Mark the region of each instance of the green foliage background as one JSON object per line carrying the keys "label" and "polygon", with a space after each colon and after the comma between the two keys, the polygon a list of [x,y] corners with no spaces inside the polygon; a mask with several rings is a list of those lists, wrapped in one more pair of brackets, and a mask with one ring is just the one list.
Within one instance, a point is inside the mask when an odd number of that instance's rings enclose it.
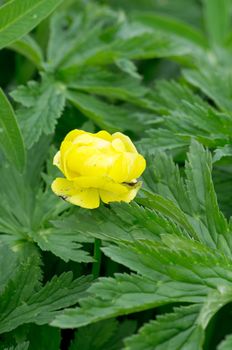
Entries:
{"label": "green foliage background", "polygon": [[[232,178],[232,74],[231,61],[232,51],[231,0],[137,0],[84,1],[78,0],[0,0],[0,195],[0,350],[121,350],[232,350],[232,226],[231,222]],[[51,191],[50,184],[57,174],[52,159],[66,133],[75,128],[93,132],[104,129],[110,132],[121,131],[129,135],[147,161],[147,168],[143,176],[143,188],[132,204],[117,203],[90,211],[74,207],[56,197]],[[94,249],[100,241],[102,254],[100,272]]]}

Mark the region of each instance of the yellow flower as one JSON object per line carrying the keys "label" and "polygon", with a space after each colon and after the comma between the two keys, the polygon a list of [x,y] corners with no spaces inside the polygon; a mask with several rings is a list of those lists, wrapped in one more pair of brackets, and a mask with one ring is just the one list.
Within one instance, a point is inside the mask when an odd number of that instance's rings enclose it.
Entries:
{"label": "yellow flower", "polygon": [[136,179],[142,174],[145,169],[146,165],[145,159],[137,151],[129,137],[119,132],[117,132],[112,135],[105,131],[101,131],[95,134],[76,129],[68,133],[61,145],[60,149],[55,156],[53,162],[62,172],[66,178],[57,178],[52,184],[52,189],[54,193],[73,204],[86,208],[92,209],[100,206],[100,199],[105,203],[122,201],[129,202],[134,199],[141,185]]}

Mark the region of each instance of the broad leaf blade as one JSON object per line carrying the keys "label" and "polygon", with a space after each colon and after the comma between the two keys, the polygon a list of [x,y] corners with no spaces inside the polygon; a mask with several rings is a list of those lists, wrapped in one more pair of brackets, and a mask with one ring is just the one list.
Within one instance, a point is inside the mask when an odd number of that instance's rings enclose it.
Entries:
{"label": "broad leaf blade", "polygon": [[45,18],[58,6],[62,3],[62,0],[14,0],[7,3],[0,8],[0,49],[10,44],[20,38],[24,35],[30,31],[41,21]]}
{"label": "broad leaf blade", "polygon": [[205,24],[211,44],[224,44],[225,40],[230,28],[230,14],[231,0],[203,0],[204,8]]}
{"label": "broad leaf blade", "polygon": [[0,88],[0,123],[1,141],[0,145],[8,159],[22,172],[24,168],[25,162],[25,152],[24,145],[21,133],[18,126],[13,110],[8,100]]}

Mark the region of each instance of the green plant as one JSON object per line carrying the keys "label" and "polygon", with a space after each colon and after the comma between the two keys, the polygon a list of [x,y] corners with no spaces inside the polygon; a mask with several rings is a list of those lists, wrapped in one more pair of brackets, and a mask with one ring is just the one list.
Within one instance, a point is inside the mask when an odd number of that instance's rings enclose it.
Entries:
{"label": "green plant", "polygon": [[[0,350],[84,349],[111,350],[149,350],[158,349],[225,350],[231,348],[232,263],[231,194],[232,173],[231,162],[232,151],[231,37],[231,0],[189,0],[189,12],[183,0],[162,2],[156,1],[109,1],[107,6],[96,1],[13,0],[0,2],[0,60],[1,66],[0,89],[0,194],[0,264],[1,268],[0,299]],[[67,132],[76,128],[95,133],[103,128],[111,133],[119,131],[129,135],[147,161],[147,168],[142,178],[143,187],[132,203],[114,203],[91,210],[78,208],[56,197],[51,191],[51,183],[59,174],[51,162]]]}

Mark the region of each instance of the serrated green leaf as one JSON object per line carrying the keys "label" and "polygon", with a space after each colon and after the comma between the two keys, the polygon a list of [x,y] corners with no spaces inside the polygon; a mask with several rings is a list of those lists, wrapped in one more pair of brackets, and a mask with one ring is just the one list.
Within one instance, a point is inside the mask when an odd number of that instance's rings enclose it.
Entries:
{"label": "serrated green leaf", "polygon": [[[64,273],[58,277],[54,276],[52,280],[46,283],[44,287],[39,287],[37,279],[39,276],[33,274],[34,270],[36,267],[33,257],[31,259],[26,265],[19,269],[17,275],[9,283],[5,289],[4,293],[0,296],[1,300],[0,334],[1,333],[7,332],[23,324],[33,322],[39,325],[43,325],[52,321],[55,315],[59,313],[61,309],[74,304],[82,297],[86,289],[89,285],[90,278],[84,277],[72,281],[72,273]],[[35,282],[37,283],[37,287],[34,290]],[[30,266],[30,274],[27,273]]]}
{"label": "serrated green leaf", "polygon": [[50,134],[54,132],[55,127],[57,120],[61,115],[65,104],[65,98],[62,85],[54,81],[53,79],[43,74],[41,83],[33,81],[29,82],[26,86],[19,86],[16,90],[11,93],[11,95],[16,101],[21,103],[22,107],[17,110],[17,115],[25,140],[27,147],[31,148],[34,143],[37,142],[42,134]]}
{"label": "serrated green leaf", "polygon": [[200,309],[200,305],[193,305],[179,308],[175,308],[173,313],[158,316],[156,321],[152,321],[141,328],[138,334],[126,339],[125,343],[126,345],[124,350],[151,350],[155,349],[164,350],[198,350],[202,348],[204,337],[203,328],[198,325],[196,321]]}
{"label": "serrated green leaf", "polygon": [[[62,328],[72,328],[82,326],[109,318],[149,309],[163,304],[175,302],[195,300],[202,301],[202,291],[205,287],[200,290],[193,287],[191,291],[186,288],[185,284],[177,284],[168,280],[161,282],[155,282],[151,279],[137,275],[116,274],[114,278],[101,278],[89,288],[90,297],[80,300],[81,308],[67,309],[61,315],[57,316],[51,324]],[[186,297],[186,292],[189,293]]]}
{"label": "serrated green leaf", "polygon": [[1,141],[0,145],[8,159],[9,159],[14,166],[22,172],[24,168],[25,164],[25,152],[24,145],[20,131],[17,122],[15,118],[14,111],[5,95],[0,88],[0,121]]}
{"label": "serrated green leaf", "polygon": [[176,234],[180,234],[180,230],[170,219],[168,220],[153,210],[138,205],[134,203],[129,204],[125,203],[113,203],[109,209],[105,207],[101,207],[97,210],[93,212],[77,211],[75,216],[76,224],[80,233],[101,239],[101,240],[112,241],[118,241],[129,242],[135,240],[159,240],[161,234],[165,233]]}
{"label": "serrated green leaf", "polygon": [[145,150],[172,150],[185,149],[185,146],[190,143],[192,137],[209,147],[216,147],[221,146],[231,142],[232,121],[229,114],[220,112],[211,106],[199,96],[193,93],[188,87],[176,82],[160,81],[156,89],[150,90],[143,100],[146,107],[159,113],[162,117],[161,127],[157,129],[151,129],[146,132],[147,136],[138,143],[139,147]]}
{"label": "serrated green leaf", "polygon": [[147,89],[141,85],[139,78],[135,79],[129,76],[118,71],[112,71],[97,67],[85,69],[75,76],[72,76],[72,80],[68,84],[68,88],[103,96],[116,98],[122,100],[131,101],[135,101],[140,98],[146,93]]}
{"label": "serrated green leaf", "polygon": [[79,348],[86,350],[93,350],[91,349],[100,350],[118,350],[122,349],[122,339],[132,333],[135,329],[135,321],[125,321],[121,323],[118,322],[114,319],[110,320],[99,322],[95,324],[84,327],[79,330],[75,333],[75,337],[69,349],[70,350],[75,350]]}
{"label": "serrated green leaf", "polygon": [[0,49],[10,44],[20,38],[31,30],[40,22],[45,18],[58,6],[62,3],[62,0],[24,0],[23,2],[20,0],[14,0],[7,3],[0,8]]}
{"label": "serrated green leaf", "polygon": [[163,155],[157,155],[155,159],[156,170],[154,166],[144,175],[149,188],[159,194],[145,193],[144,198],[139,198],[136,200],[144,205],[157,210],[177,223],[187,231],[193,237],[197,238],[211,247],[220,247],[227,255],[231,255],[230,250],[231,242],[229,229],[225,217],[219,209],[211,175],[212,165],[212,161],[210,153],[203,148],[199,143],[193,141],[191,145],[185,171],[187,179],[181,180],[180,176],[175,166],[170,159]]}
{"label": "serrated green leaf", "polygon": [[[221,110],[230,113],[232,106],[231,94],[232,88],[230,67],[223,61],[216,64],[210,63],[205,63],[198,66],[197,69],[187,69],[182,72],[185,78],[189,83],[198,88],[207,96],[212,99]],[[214,60],[217,60],[216,56]]]}

